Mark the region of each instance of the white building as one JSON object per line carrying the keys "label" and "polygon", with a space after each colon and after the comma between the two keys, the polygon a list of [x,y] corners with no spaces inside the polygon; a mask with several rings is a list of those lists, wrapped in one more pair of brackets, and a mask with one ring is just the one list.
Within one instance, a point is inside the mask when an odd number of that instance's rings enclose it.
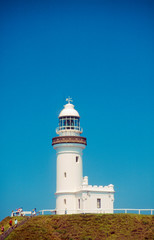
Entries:
{"label": "white building", "polygon": [[74,109],[74,105],[70,103],[71,99],[67,99],[68,103],[64,107],[64,109],[60,112],[59,117],[59,126],[56,130],[56,133],[60,136],[52,138],[52,143],[53,147],[56,151],[57,155],[57,177],[56,200],[56,210],[57,214],[62,214],[69,213],[67,214],[86,213],[113,213],[114,191],[114,186],[111,184],[107,186],[96,186],[88,185],[88,176],[83,177],[82,158],[83,150],[87,144],[86,138],[80,136],[83,130],[80,127],[80,117],[78,112]]}

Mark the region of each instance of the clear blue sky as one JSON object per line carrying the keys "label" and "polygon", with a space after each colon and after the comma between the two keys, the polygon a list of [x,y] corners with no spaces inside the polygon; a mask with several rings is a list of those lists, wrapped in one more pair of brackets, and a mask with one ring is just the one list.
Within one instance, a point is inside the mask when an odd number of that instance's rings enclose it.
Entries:
{"label": "clear blue sky", "polygon": [[73,97],[73,102],[81,117],[81,125],[84,131],[82,135],[87,138],[88,145],[84,152],[83,158],[84,176],[89,175],[89,184],[103,185],[114,184],[115,188],[115,208],[154,208],[154,194],[153,190],[154,182],[153,174],[154,170],[154,13],[154,2],[149,0],[141,1],[99,1],[95,0],[79,1],[51,1],[42,0],[38,1],[1,1],[0,10],[0,110],[1,114],[0,121],[0,162],[1,166],[0,181],[0,220],[9,214],[13,210],[22,206],[25,210],[38,209],[55,209],[56,171],[56,154],[51,145],[52,138],[56,136],[55,129],[58,125],[58,115],[65,103],[65,98],[69,96]]}

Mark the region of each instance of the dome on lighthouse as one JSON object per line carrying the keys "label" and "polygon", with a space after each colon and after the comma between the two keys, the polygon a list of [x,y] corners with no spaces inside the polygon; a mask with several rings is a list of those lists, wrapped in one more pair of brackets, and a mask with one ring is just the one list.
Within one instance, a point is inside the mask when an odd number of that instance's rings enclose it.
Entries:
{"label": "dome on lighthouse", "polygon": [[59,118],[69,116],[76,117],[80,117],[78,112],[74,109],[74,105],[70,103],[71,99],[70,98],[66,101],[68,101],[68,104],[64,105],[64,109],[60,112],[59,117]]}
{"label": "dome on lighthouse", "polygon": [[78,112],[74,109],[74,105],[71,103],[70,102],[72,101],[70,97],[65,100],[69,102],[65,105],[64,104],[64,109],[61,111],[58,118],[59,118],[59,125],[57,129],[56,128],[56,133],[60,135],[61,136],[79,136],[82,132],[83,131],[80,126],[80,116]]}

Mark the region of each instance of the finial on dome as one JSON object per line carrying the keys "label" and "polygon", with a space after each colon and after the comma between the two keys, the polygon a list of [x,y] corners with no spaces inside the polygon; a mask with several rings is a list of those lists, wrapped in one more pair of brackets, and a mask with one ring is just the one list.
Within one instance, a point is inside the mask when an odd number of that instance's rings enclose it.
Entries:
{"label": "finial on dome", "polygon": [[73,102],[72,98],[68,97],[67,99],[66,97],[66,102],[67,100],[70,105],[70,102]]}

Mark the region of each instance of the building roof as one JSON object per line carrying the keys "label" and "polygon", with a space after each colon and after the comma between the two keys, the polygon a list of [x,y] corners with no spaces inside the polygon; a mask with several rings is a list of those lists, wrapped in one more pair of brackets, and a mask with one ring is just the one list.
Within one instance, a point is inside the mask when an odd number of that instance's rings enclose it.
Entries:
{"label": "building roof", "polygon": [[59,117],[60,118],[61,117],[72,116],[76,117],[80,117],[78,112],[74,109],[74,105],[70,103],[69,103],[65,105],[64,104],[64,109],[60,112]]}

